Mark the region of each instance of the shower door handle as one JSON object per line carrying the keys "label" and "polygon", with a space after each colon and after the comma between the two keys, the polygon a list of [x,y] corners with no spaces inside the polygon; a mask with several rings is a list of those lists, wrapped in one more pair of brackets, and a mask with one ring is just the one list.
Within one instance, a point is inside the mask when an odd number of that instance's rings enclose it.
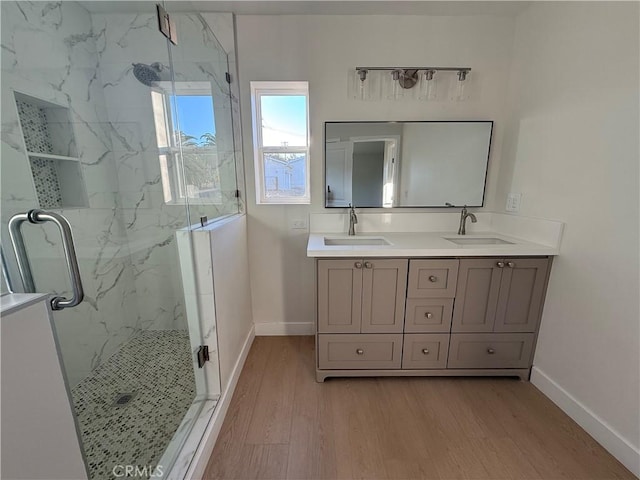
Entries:
{"label": "shower door handle", "polygon": [[26,221],[33,224],[41,224],[47,222],[53,222],[60,229],[67,270],[70,278],[72,290],[72,297],[68,299],[62,296],[56,296],[51,299],[51,306],[53,310],[60,310],[64,308],[73,307],[81,303],[84,297],[84,293],[70,224],[64,216],[56,213],[39,210],[32,210],[26,213],[16,214],[10,219],[8,224],[10,237],[17,262],[20,275],[24,286],[27,293],[35,293],[35,286],[20,226]]}

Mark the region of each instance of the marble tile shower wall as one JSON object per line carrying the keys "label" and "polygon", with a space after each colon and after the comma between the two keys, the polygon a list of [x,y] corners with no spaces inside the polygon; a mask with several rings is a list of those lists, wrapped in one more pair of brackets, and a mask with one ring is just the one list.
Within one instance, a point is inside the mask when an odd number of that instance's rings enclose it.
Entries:
{"label": "marble tile shower wall", "polygon": [[[56,315],[56,325],[66,370],[71,384],[75,384],[115,351],[136,331],[139,321],[134,300],[135,288],[122,213],[116,202],[118,189],[103,95],[96,44],[102,33],[93,29],[89,12],[72,2],[50,3],[2,2],[2,135],[1,139],[2,169],[2,226],[16,212],[26,211],[38,205],[23,138],[19,126],[13,90],[68,108],[77,141],[76,147],[89,197],[89,209],[61,209],[73,226],[87,301],[78,307]],[[59,246],[59,233],[48,224],[45,228],[34,226],[28,229],[27,239],[38,290],[67,291],[65,271]]]}
{"label": "marble tile shower wall", "polygon": [[[166,45],[158,35],[154,15],[91,14],[74,2],[49,3],[2,2],[2,102],[6,106],[2,112],[2,219],[3,226],[11,214],[33,208],[37,202],[13,97],[13,90],[69,108],[89,201],[89,209],[62,209],[73,226],[87,300],[80,306],[55,315],[65,366],[73,386],[141,329],[186,329],[186,324],[175,241],[175,230],[185,226],[185,206],[165,205],[163,198],[155,133],[148,88],[137,82],[131,72],[133,62],[169,64]],[[221,109],[230,104],[224,81],[224,72],[212,57],[212,39],[200,15],[179,15],[181,49],[175,52],[178,79],[213,80],[215,101]],[[55,227],[30,228],[29,245],[37,255],[32,263],[39,290],[63,291],[69,288],[59,282],[66,276],[60,254]],[[240,144],[228,122],[216,125],[220,139],[221,175],[236,184],[235,151]],[[209,217],[239,210],[232,192],[226,192],[225,204],[206,210]],[[231,15],[221,17],[226,27],[233,30]],[[235,95],[234,114],[240,118]],[[215,115],[228,115],[228,110]]]}

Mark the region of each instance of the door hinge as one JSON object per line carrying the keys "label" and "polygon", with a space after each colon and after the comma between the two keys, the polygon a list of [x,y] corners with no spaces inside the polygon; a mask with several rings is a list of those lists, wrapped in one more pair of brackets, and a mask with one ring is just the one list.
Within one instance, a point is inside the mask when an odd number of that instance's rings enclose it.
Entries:
{"label": "door hinge", "polygon": [[158,27],[160,32],[176,46],[178,42],[176,24],[170,17],[166,10],[159,4],[156,4],[157,10]]}
{"label": "door hinge", "polygon": [[230,72],[225,72],[225,78],[227,83],[230,84],[231,84],[231,77],[229,73]]}
{"label": "door hinge", "polygon": [[240,190],[235,190],[235,198],[240,198],[240,194],[241,196]]}
{"label": "door hinge", "polygon": [[198,348],[197,355],[198,368],[203,368],[205,362],[209,361],[210,359],[209,354],[209,350],[207,345],[202,345]]}

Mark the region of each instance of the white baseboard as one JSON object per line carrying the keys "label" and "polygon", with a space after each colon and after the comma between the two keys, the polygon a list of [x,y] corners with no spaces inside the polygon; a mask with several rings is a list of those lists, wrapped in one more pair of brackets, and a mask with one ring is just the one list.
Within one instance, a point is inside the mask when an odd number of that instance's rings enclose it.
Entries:
{"label": "white baseboard", "polygon": [[640,477],[640,449],[636,448],[624,438],[602,419],[584,405],[538,368],[533,366],[530,381],[534,385],[586,431],[599,443],[635,475]]}
{"label": "white baseboard", "polygon": [[185,476],[185,480],[197,480],[202,479],[208,462],[210,458],[222,426],[242,370],[248,355],[251,346],[255,337],[255,330],[252,326],[246,338],[239,357],[232,371],[231,377],[226,388],[222,393],[214,413],[207,426],[203,437],[199,445],[189,468]]}
{"label": "white baseboard", "polygon": [[314,326],[313,322],[274,322],[272,323],[255,323],[255,332],[256,336],[275,336],[298,335],[314,335]]}

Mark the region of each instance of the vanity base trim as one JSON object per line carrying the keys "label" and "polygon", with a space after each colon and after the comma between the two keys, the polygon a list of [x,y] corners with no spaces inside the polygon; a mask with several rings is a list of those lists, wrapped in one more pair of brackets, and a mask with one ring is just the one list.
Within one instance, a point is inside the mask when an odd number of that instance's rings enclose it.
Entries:
{"label": "vanity base trim", "polygon": [[447,369],[397,370],[399,369],[379,370],[324,370],[316,369],[316,382],[324,382],[326,378],[333,377],[384,377],[388,376],[401,377],[408,377],[417,376],[421,377],[436,376],[468,376],[466,377],[487,376],[518,377],[523,381],[528,381],[530,376],[530,368],[522,369]]}

